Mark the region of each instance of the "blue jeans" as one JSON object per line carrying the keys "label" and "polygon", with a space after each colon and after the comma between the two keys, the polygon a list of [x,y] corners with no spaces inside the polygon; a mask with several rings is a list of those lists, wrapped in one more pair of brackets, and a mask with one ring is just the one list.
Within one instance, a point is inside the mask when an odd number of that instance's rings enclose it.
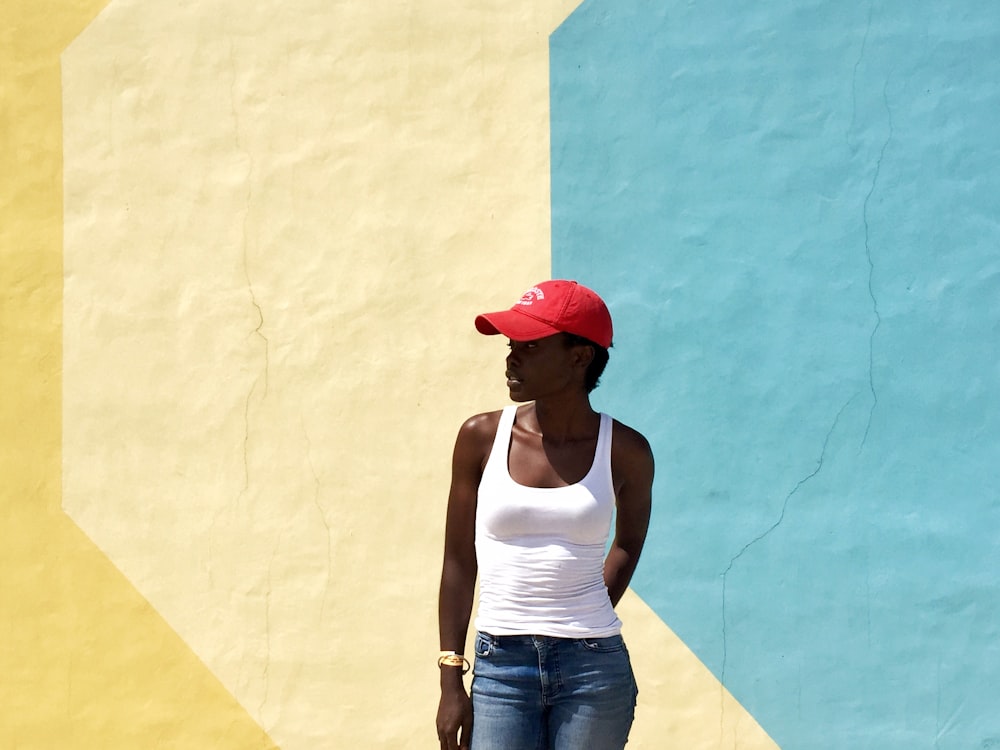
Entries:
{"label": "blue jeans", "polygon": [[473,722],[471,750],[621,750],[626,743],[634,717],[637,689],[626,648],[621,636],[591,639],[573,639],[538,636],[495,636],[479,632],[476,637],[474,678],[472,684]]}

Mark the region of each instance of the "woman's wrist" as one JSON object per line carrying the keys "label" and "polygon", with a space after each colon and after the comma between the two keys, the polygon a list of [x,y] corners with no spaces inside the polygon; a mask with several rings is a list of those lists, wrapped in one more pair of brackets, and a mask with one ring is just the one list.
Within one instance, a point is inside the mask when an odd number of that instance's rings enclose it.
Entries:
{"label": "woman's wrist", "polygon": [[462,670],[454,668],[442,668],[441,671],[440,683],[442,692],[465,692],[465,685]]}
{"label": "woman's wrist", "polygon": [[437,662],[438,666],[443,670],[452,669],[459,669],[463,675],[469,672],[471,668],[471,663],[461,654],[454,651],[446,650],[442,650],[439,654]]}

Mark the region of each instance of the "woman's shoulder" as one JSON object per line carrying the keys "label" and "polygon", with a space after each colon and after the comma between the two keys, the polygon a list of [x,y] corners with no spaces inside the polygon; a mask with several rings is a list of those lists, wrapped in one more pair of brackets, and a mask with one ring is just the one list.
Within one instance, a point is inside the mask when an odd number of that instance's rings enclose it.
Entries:
{"label": "woman's shoulder", "polygon": [[648,503],[655,469],[654,457],[649,442],[640,432],[614,419],[613,424],[611,455],[612,472],[619,504],[626,498],[639,498],[640,503]]}
{"label": "woman's shoulder", "polygon": [[473,415],[467,418],[462,425],[463,430],[470,430],[477,431],[481,430],[485,427],[491,427],[496,428],[504,409],[498,409]]}
{"label": "woman's shoulder", "polygon": [[632,458],[636,460],[652,460],[652,450],[648,441],[642,433],[612,417],[612,449],[615,454],[619,454],[624,458]]}
{"label": "woman's shoulder", "polygon": [[492,443],[496,434],[503,409],[473,415],[464,421],[459,430],[458,440],[462,442],[485,443]]}

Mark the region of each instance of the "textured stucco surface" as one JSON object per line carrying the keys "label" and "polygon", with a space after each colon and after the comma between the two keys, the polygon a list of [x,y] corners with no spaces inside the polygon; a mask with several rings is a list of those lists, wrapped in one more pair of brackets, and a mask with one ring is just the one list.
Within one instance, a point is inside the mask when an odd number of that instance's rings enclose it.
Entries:
{"label": "textured stucco surface", "polygon": [[[422,747],[433,741],[436,582],[451,441],[464,416],[502,404],[502,342],[477,336],[470,324],[475,311],[507,305],[527,285],[549,275],[548,35],[572,5],[452,7],[298,2],[240,7],[223,2],[167,6],[117,0],[63,54],[64,226],[62,506],[275,742],[286,750],[361,745]],[[774,744],[653,612],[632,595],[625,604],[644,694],[634,746],[654,747],[667,735],[694,749],[729,743],[766,750]]]}
{"label": "textured stucco surface", "polygon": [[1000,742],[993,683],[1000,668],[997,531],[1000,527],[1000,368],[1000,136],[1000,10],[974,2],[771,3],[624,3],[590,0],[559,28],[552,39],[553,265],[555,274],[577,277],[607,291],[619,331],[602,403],[650,434],[660,462],[650,543],[634,587],[786,749],[986,748]]}
{"label": "textured stucco surface", "polygon": [[0,583],[0,746],[29,750],[59,748],[210,747],[222,750],[268,750],[275,745],[124,577],[60,509],[61,461],[61,347],[62,233],[60,77],[59,54],[103,6],[104,2],[14,2],[0,4],[0,218]]}
{"label": "textured stucco surface", "polygon": [[467,318],[482,299],[498,305],[504,284],[548,273],[547,58],[548,9],[485,7],[479,10],[352,3],[191,3],[179,5],[113,2],[63,53],[65,222],[63,506],[263,728],[284,750],[361,745],[423,746],[421,726],[433,740],[436,573],[451,440],[462,418],[491,404],[485,362]]}
{"label": "textured stucco surface", "polygon": [[960,2],[873,3],[575,3],[276,3],[17,0],[0,6],[0,250],[0,482],[3,543],[0,547],[0,745],[16,747],[179,747],[245,748],[433,747],[435,601],[450,444],[464,416],[503,405],[502,342],[474,334],[471,315],[505,305],[549,274],[580,279],[608,297],[618,331],[611,366],[595,402],[650,436],[659,461],[650,543],[621,613],[642,693],[630,748],[838,749],[989,748],[1000,743],[991,679],[999,671],[997,580],[1000,296],[998,154],[1000,17],[990,6]]}

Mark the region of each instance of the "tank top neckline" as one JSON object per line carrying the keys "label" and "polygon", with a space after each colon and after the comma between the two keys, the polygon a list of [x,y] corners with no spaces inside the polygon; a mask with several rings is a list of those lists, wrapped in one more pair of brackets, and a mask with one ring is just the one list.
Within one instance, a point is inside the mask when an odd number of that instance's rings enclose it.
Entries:
{"label": "tank top neckline", "polygon": [[499,432],[503,427],[506,434],[503,456],[503,474],[509,482],[521,489],[542,492],[564,490],[585,484],[591,476],[597,469],[597,465],[602,455],[602,449],[606,440],[607,424],[609,416],[602,412],[598,412],[600,419],[599,430],[593,457],[587,472],[578,482],[552,487],[540,487],[523,484],[514,479],[510,472],[510,451],[513,440],[513,427],[516,420],[518,405],[511,405],[504,408],[498,428],[497,438],[500,438]]}

